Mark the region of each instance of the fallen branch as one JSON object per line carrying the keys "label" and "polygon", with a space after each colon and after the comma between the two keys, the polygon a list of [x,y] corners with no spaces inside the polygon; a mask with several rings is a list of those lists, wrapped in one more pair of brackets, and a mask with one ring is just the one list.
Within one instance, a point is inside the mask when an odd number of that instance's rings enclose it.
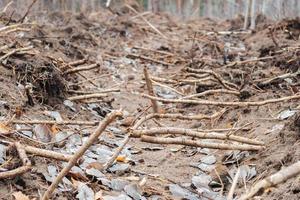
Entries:
{"label": "fallen branch", "polygon": [[159,134],[167,134],[189,136],[197,138],[206,139],[207,139],[230,140],[248,144],[259,145],[264,145],[264,142],[259,141],[238,136],[232,135],[223,134],[214,132],[207,133],[199,132],[193,130],[181,128],[169,127],[164,127],[160,128],[152,128],[148,130],[133,130],[132,132],[132,136],[135,137],[141,137],[145,135],[149,136],[153,136]]}
{"label": "fallen branch", "polygon": [[98,138],[110,123],[116,118],[123,115],[121,111],[115,111],[111,113],[102,121],[94,132],[88,139],[72,157],[67,164],[57,176],[50,186],[44,194],[42,198],[42,200],[47,200],[51,197],[53,192],[60,182],[71,169],[77,162],[78,159],[82,157],[82,156],[86,151]]}
{"label": "fallen branch", "polygon": [[185,69],[189,72],[198,73],[210,74],[216,78],[214,79],[217,79],[220,83],[222,85],[227,89],[230,90],[237,90],[238,88],[238,86],[223,79],[220,75],[215,72],[211,70],[196,69],[190,68]]}
{"label": "fallen branch", "polygon": [[22,18],[18,20],[18,22],[23,23],[25,18],[26,18],[34,4],[38,1],[37,0],[33,0],[32,2],[28,7],[25,13]]}
{"label": "fallen branch", "polygon": [[99,122],[95,121],[75,121],[77,120],[71,121],[63,121],[47,120],[11,120],[10,123],[19,124],[48,124],[65,125],[86,125],[93,126],[97,124]]}
{"label": "fallen branch", "polygon": [[232,183],[231,187],[227,195],[227,200],[233,200],[233,197],[236,186],[238,182],[238,179],[240,175],[240,168],[238,168],[233,180]]}
{"label": "fallen branch", "polygon": [[181,145],[198,147],[205,148],[217,149],[228,150],[233,150],[252,151],[256,151],[261,150],[264,148],[260,146],[248,145],[228,144],[217,143],[203,142],[202,142],[189,139],[182,137],[175,138],[171,138],[153,137],[144,135],[142,136],[141,137],[141,141],[150,143],[161,144],[176,144]]}
{"label": "fallen branch", "polygon": [[1,57],[0,58],[0,62],[1,62],[8,57],[18,52],[27,51],[33,49],[33,46],[27,46],[29,47],[19,48],[12,50]]}
{"label": "fallen branch", "polygon": [[190,99],[198,97],[200,97],[212,94],[221,93],[227,94],[240,95],[240,92],[231,90],[221,89],[218,89],[214,90],[208,90],[200,93],[189,95],[181,98],[184,99]]}
{"label": "fallen branch", "polygon": [[[34,147],[26,145],[24,146],[23,144],[23,147],[27,153],[35,155],[42,157],[50,158],[52,159],[64,161],[69,161],[72,157],[73,156],[60,153],[53,151],[48,150]],[[15,144],[14,143],[7,141],[1,140],[0,142],[6,144],[11,145]]]}
{"label": "fallen branch", "polygon": [[298,72],[292,73],[288,73],[274,77],[259,83],[256,84],[260,87],[261,87],[265,86],[269,84],[275,83],[281,81],[282,81],[287,78],[298,77],[296,76],[300,75],[300,70],[296,71]]}
{"label": "fallen branch", "polygon": [[31,169],[31,163],[27,156],[24,148],[19,142],[15,142],[14,145],[22,162],[22,166],[16,169],[10,170],[11,171],[0,172],[0,180],[6,178],[13,178],[17,176],[25,173]]}
{"label": "fallen branch", "polygon": [[116,92],[120,92],[120,89],[116,88],[111,88],[113,89],[109,89],[97,91],[85,91],[73,90],[69,90],[66,92],[77,94],[87,94],[102,93],[107,93]]}
{"label": "fallen branch", "polygon": [[96,68],[100,66],[98,63],[94,63],[96,64],[86,65],[88,66],[82,66],[74,68],[69,69],[64,72],[64,74],[67,74],[74,73],[82,71],[86,71]]}
{"label": "fallen branch", "polygon": [[[154,92],[151,80],[150,81],[150,77],[148,71],[146,67],[145,66],[143,70],[146,83],[149,95],[155,96],[153,95],[155,95]],[[158,104],[156,100],[151,100],[153,111],[154,113],[158,113],[159,111],[159,109]]]}
{"label": "fallen branch", "polygon": [[103,93],[95,93],[93,94],[81,95],[69,97],[68,100],[74,101],[77,100],[84,100],[94,98],[100,98],[107,97],[107,94]]}
{"label": "fallen branch", "polygon": [[292,96],[284,97],[276,99],[271,99],[262,101],[246,102],[222,102],[203,100],[195,100],[175,99],[166,99],[152,96],[145,94],[141,94],[143,98],[144,97],[150,99],[156,100],[165,103],[178,103],[195,104],[206,105],[225,106],[236,106],[240,107],[255,106],[260,106],[268,104],[281,102],[293,100],[298,99],[300,99],[300,95],[296,95]]}
{"label": "fallen branch", "polygon": [[173,66],[175,64],[165,62],[163,61],[152,58],[145,56],[132,53],[128,54],[129,57],[132,57],[141,59],[151,61],[155,63],[156,63],[169,66]]}
{"label": "fallen branch", "polygon": [[278,172],[260,181],[253,186],[248,193],[244,194],[239,200],[246,200],[251,198],[256,195],[259,191],[263,191],[265,189],[272,187],[285,181],[300,174],[300,161],[299,161],[295,163],[283,169],[282,169]]}

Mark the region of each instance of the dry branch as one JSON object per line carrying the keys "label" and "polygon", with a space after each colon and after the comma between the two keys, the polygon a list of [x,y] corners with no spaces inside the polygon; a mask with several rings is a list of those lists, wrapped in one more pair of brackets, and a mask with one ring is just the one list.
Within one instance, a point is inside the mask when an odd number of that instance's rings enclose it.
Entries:
{"label": "dry branch", "polygon": [[77,100],[84,100],[94,98],[100,98],[107,97],[107,94],[103,93],[95,93],[93,94],[83,95],[73,96],[68,98],[68,100],[74,101]]}
{"label": "dry branch", "polygon": [[86,151],[98,138],[110,123],[116,118],[123,115],[121,111],[115,111],[111,113],[102,121],[94,132],[88,139],[72,157],[67,164],[58,175],[56,178],[45,193],[42,198],[42,200],[47,200],[51,197],[53,192],[60,182],[71,169],[77,162],[79,158],[83,157],[82,156]]}
{"label": "dry branch", "polygon": [[264,148],[260,146],[248,145],[228,144],[217,143],[203,142],[202,142],[184,138],[185,137],[171,138],[153,137],[144,135],[144,136],[141,137],[141,141],[150,143],[161,144],[176,144],[181,145],[198,147],[205,148],[219,149],[226,150],[233,150],[252,151],[256,151],[261,150]]}
{"label": "dry branch", "polygon": [[300,99],[300,95],[289,96],[276,99],[271,99],[262,101],[244,102],[222,102],[203,100],[195,100],[175,99],[167,99],[151,96],[146,94],[142,94],[142,97],[159,101],[165,103],[178,103],[195,104],[206,105],[225,106],[236,106],[240,107],[255,106],[260,106],[268,104],[281,102],[293,100]]}
{"label": "dry branch", "polygon": [[0,180],[6,178],[12,178],[25,173],[31,169],[31,163],[27,156],[24,148],[19,142],[15,142],[14,145],[22,162],[22,166],[16,169],[10,170],[11,171],[0,172]]}
{"label": "dry branch", "polygon": [[169,63],[159,60],[145,56],[132,53],[131,53],[129,54],[128,55],[128,56],[141,59],[151,61],[155,63],[156,63],[169,66],[173,66],[173,64],[171,63]]}
{"label": "dry branch", "polygon": [[27,51],[33,49],[33,46],[27,46],[29,47],[19,48],[12,50],[1,57],[0,58],[0,62],[1,62],[8,57],[18,52]]}
{"label": "dry branch", "polygon": [[208,139],[229,140],[235,141],[248,144],[259,145],[264,145],[264,142],[259,141],[238,136],[224,134],[213,132],[207,133],[194,131],[189,129],[170,127],[163,127],[161,128],[152,128],[148,130],[133,130],[133,132],[132,136],[135,137],[141,137],[145,135],[151,136],[159,134],[171,134],[189,136],[197,138]]}
{"label": "dry branch", "polygon": [[18,124],[48,124],[65,125],[86,125],[93,126],[97,124],[99,122],[95,121],[75,121],[77,120],[71,121],[63,121],[47,120],[13,120],[9,122],[11,123]]}
{"label": "dry branch", "polygon": [[200,93],[189,95],[181,98],[184,99],[190,99],[198,97],[200,97],[212,94],[221,93],[227,94],[240,95],[240,92],[231,90],[221,89],[218,89],[214,90],[208,90]]}
{"label": "dry branch", "polygon": [[[53,151],[48,150],[34,147],[27,145],[23,145],[23,147],[27,153],[35,155],[42,157],[50,158],[52,159],[64,161],[68,161],[70,160],[72,156],[70,155],[60,153]],[[13,145],[14,143],[7,141],[5,141],[1,140],[0,142],[5,143],[3,144]]]}
{"label": "dry branch", "polygon": [[[145,66],[143,70],[144,74],[146,83],[149,95],[155,96],[153,95],[155,95],[154,92],[151,80],[150,81],[150,77],[148,71],[146,67]],[[154,113],[158,113],[159,111],[159,109],[158,104],[156,100],[151,100],[153,111]]]}
{"label": "dry branch", "polygon": [[257,194],[258,192],[281,183],[293,177],[295,177],[300,174],[300,161],[299,161],[295,163],[283,169],[282,169],[278,172],[260,181],[253,186],[248,193],[244,194],[239,200],[244,200],[249,199]]}
{"label": "dry branch", "polygon": [[264,81],[257,84],[260,87],[265,86],[269,84],[273,84],[271,83],[282,81],[287,78],[298,77],[296,76],[300,75],[300,68],[297,72],[293,73],[288,73],[277,76]]}
{"label": "dry branch", "polygon": [[86,71],[96,68],[100,66],[98,63],[94,63],[96,64],[86,65],[88,66],[82,66],[74,68],[69,69],[64,72],[64,74],[67,74],[74,73],[82,71]]}
{"label": "dry branch", "polygon": [[231,90],[237,90],[238,88],[238,86],[223,79],[220,75],[215,72],[211,70],[196,69],[190,68],[185,69],[189,72],[198,73],[211,74],[216,79],[219,81],[221,85],[223,85],[226,89]]}
{"label": "dry branch", "polygon": [[120,92],[120,89],[116,88],[111,88],[113,89],[108,89],[97,91],[87,91],[73,90],[69,90],[66,92],[77,94],[87,94],[102,93],[107,93],[116,92]]}

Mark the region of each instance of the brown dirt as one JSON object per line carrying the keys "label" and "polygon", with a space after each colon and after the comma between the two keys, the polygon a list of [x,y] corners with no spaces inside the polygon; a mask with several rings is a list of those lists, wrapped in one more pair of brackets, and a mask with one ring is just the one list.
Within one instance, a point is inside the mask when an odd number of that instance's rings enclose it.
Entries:
{"label": "brown dirt", "polygon": [[[249,34],[231,35],[207,35],[207,32],[238,29],[241,19],[233,21],[217,22],[207,19],[202,19],[191,21],[178,21],[165,14],[150,14],[146,16],[168,39],[163,38],[139,18],[133,19],[134,14],[127,10],[118,16],[104,9],[103,12],[87,14],[55,13],[48,14],[36,25],[27,26],[30,30],[18,35],[18,31],[0,38],[0,46],[16,41],[12,49],[32,44],[35,48],[24,54],[15,54],[7,58],[0,68],[0,100],[8,103],[4,106],[0,106],[0,117],[6,120],[14,116],[21,119],[50,119],[42,113],[51,110],[59,111],[64,120],[100,120],[102,117],[95,115],[87,108],[87,103],[75,102],[76,113],[62,105],[63,100],[71,95],[67,90],[92,90],[119,87],[121,92],[111,94],[98,105],[103,117],[104,109],[123,109],[127,116],[135,117],[151,104],[138,94],[146,92],[143,76],[143,67],[147,66],[151,75],[176,80],[185,78],[185,67],[213,69],[225,79],[235,84],[251,95],[241,98],[230,95],[217,95],[205,96],[204,99],[218,101],[257,101],[299,94],[299,75],[293,78],[291,83],[284,81],[258,88],[257,81],[282,74],[300,70],[299,31],[299,19],[282,21],[277,23],[261,21],[256,32]],[[228,107],[226,112],[214,124],[207,120],[201,121],[159,120],[164,126],[189,128],[198,127],[202,129],[239,127],[251,122],[251,131],[239,131],[234,134],[266,142],[266,149],[258,152],[249,152],[249,156],[239,161],[240,165],[254,165],[258,174],[246,184],[248,188],[257,181],[270,175],[300,159],[299,100],[256,107],[239,108]],[[115,174],[107,174],[108,178],[119,177],[126,178],[149,176],[143,190],[149,195],[160,194],[165,199],[174,199],[166,187],[171,181],[183,185],[190,183],[192,178],[200,170],[190,165],[198,162],[204,155],[198,148],[175,145],[162,145],[142,143],[138,138],[130,141],[131,151],[138,151],[130,157],[136,162],[129,168],[133,171],[119,176]],[[12,195],[15,191],[21,191],[32,199],[39,198],[39,194],[44,192],[50,183],[45,180],[41,173],[51,164],[61,169],[62,165],[57,161],[29,156],[33,163],[33,170],[16,178],[0,181],[0,199],[14,199]],[[291,179],[275,188],[271,188],[260,195],[262,199],[300,199],[299,176]],[[88,82],[78,85],[84,79],[77,74],[63,75],[67,63],[85,58],[87,59],[86,64],[99,63],[100,68],[79,73],[89,78],[103,76],[103,78],[92,81],[97,85],[97,89]],[[222,107],[172,104],[159,104],[167,112],[179,112],[185,114],[212,114]],[[236,65],[225,68],[224,55],[228,44],[232,45],[228,52],[226,63],[258,57],[274,56],[274,58],[264,61]],[[186,95],[208,89],[192,85],[170,85]],[[1,138],[33,145],[44,147],[15,133]],[[279,113],[288,109],[295,109],[298,105],[298,115],[280,121],[276,117]],[[102,188],[105,194],[116,194],[91,178],[85,181],[96,192]],[[75,199],[77,188],[68,193],[58,192],[56,199]],[[209,154],[215,155],[221,165],[226,154],[232,151],[210,150]],[[134,58],[129,54],[136,54],[169,63],[169,66],[140,58]],[[67,130],[81,133],[80,127],[68,126],[59,126],[59,130]],[[105,136],[115,141],[123,141],[112,131],[106,131]],[[245,192],[244,184],[240,183],[236,191],[238,196]],[[144,129],[157,126],[153,121],[145,122]],[[270,131],[276,125],[284,125],[282,130]],[[33,88],[28,97],[25,88],[28,84]],[[113,125],[125,132],[127,127],[121,127],[118,122]],[[235,167],[237,163],[226,165],[229,170]],[[148,150],[158,146],[163,148],[157,151]],[[231,184],[226,184],[224,189],[226,194]],[[288,47],[297,47],[289,51],[281,50]],[[74,175],[73,180],[84,181]],[[142,47],[156,51],[144,50],[135,47]],[[214,88],[222,88],[219,84]],[[156,91],[164,91],[157,87]],[[8,52],[2,51],[1,56]],[[15,131],[15,125],[10,126]],[[88,128],[88,133],[94,129]],[[157,51],[165,52],[163,55]],[[30,97],[34,103],[30,103]]]}

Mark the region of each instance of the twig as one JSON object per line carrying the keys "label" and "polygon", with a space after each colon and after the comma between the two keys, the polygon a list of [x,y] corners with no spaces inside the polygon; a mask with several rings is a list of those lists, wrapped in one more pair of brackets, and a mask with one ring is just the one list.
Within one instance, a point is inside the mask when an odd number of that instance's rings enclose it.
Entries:
{"label": "twig", "polygon": [[7,4],[3,9],[1,12],[1,13],[5,13],[10,5],[12,5],[14,1],[13,0],[8,3]]}
{"label": "twig", "polygon": [[227,89],[230,90],[237,90],[238,88],[238,86],[234,84],[224,80],[220,75],[215,72],[211,70],[196,69],[190,68],[185,69],[189,72],[198,73],[203,73],[210,74],[216,78],[220,83],[222,85]]}
{"label": "twig", "polygon": [[206,105],[225,106],[236,106],[240,107],[255,106],[260,106],[268,104],[281,102],[293,100],[298,99],[300,99],[300,95],[289,96],[276,99],[271,99],[262,101],[244,102],[222,102],[203,100],[195,100],[175,99],[167,99],[151,96],[146,94],[142,94],[142,97],[159,101],[166,103],[178,103],[195,104]]}
{"label": "twig", "polygon": [[116,92],[120,92],[120,89],[118,88],[111,88],[113,89],[109,89],[98,91],[84,91],[80,90],[82,91],[78,90],[69,90],[66,92],[77,94],[86,94],[101,93],[105,93]]}
{"label": "twig", "polygon": [[230,135],[229,136],[225,134],[217,133],[212,132],[208,133],[199,132],[188,129],[171,127],[164,127],[160,128],[153,128],[146,130],[133,130],[133,134],[131,135],[134,137],[141,137],[145,135],[151,136],[159,134],[171,134],[189,136],[197,138],[208,139],[229,140],[240,142],[248,144],[259,145],[264,145],[264,142],[259,141],[238,136]]}
{"label": "twig", "polygon": [[165,62],[163,61],[152,58],[145,56],[132,53],[129,53],[127,56],[141,59],[150,61],[160,64],[169,66],[173,66],[175,64]]}
{"label": "twig", "polygon": [[126,136],[122,143],[116,150],[109,160],[103,165],[103,170],[107,170],[114,162],[118,156],[124,148],[129,141],[131,137],[131,134],[130,133],[127,135]]}
{"label": "twig", "polygon": [[144,136],[141,137],[141,141],[150,143],[163,144],[176,144],[181,145],[198,147],[205,148],[217,149],[228,150],[233,150],[252,151],[256,151],[261,150],[264,148],[260,146],[248,145],[228,144],[217,143],[203,142],[202,142],[189,139],[183,137],[171,138],[153,137],[144,135]]}
{"label": "twig", "polygon": [[83,64],[87,61],[87,58],[83,58],[85,59],[78,60],[71,62],[68,63],[68,65],[73,66],[77,66]]}
{"label": "twig", "polygon": [[57,176],[45,193],[42,198],[42,200],[47,200],[51,197],[53,192],[60,182],[71,169],[77,162],[78,159],[82,157],[82,156],[86,151],[102,133],[111,122],[117,118],[117,117],[122,116],[122,112],[120,111],[115,111],[111,113],[102,121],[94,132],[88,139],[72,157],[69,161],[68,163]]}
{"label": "twig", "polygon": [[84,100],[94,98],[100,98],[107,97],[107,94],[103,93],[95,93],[93,94],[83,95],[73,96],[68,98],[68,100],[74,101],[77,100]]}
{"label": "twig", "polygon": [[33,46],[29,46],[27,47],[15,49],[7,53],[1,57],[0,58],[0,62],[1,62],[8,57],[18,52],[25,51],[27,51],[33,49]]}
{"label": "twig", "polygon": [[288,73],[274,77],[264,81],[257,84],[260,87],[265,86],[269,84],[271,84],[275,82],[281,81],[287,78],[296,77],[299,75],[300,75],[300,68],[297,72],[293,73]]}
{"label": "twig", "polygon": [[[148,71],[146,67],[145,66],[143,70],[144,74],[146,83],[149,95],[153,96],[155,95],[154,92],[151,80],[150,81],[150,77]],[[159,111],[159,109],[158,104],[156,100],[151,100],[153,111],[154,113],[158,113]]]}
{"label": "twig", "polygon": [[[57,160],[65,161],[69,161],[71,157],[71,155],[68,155],[60,153],[53,151],[42,149],[26,145],[24,146],[23,146],[26,152],[30,154],[37,155],[37,156],[49,158]],[[7,141],[1,140],[0,142],[6,144],[13,145],[14,143]]]}
{"label": "twig", "polygon": [[32,2],[27,9],[23,17],[19,20],[18,21],[18,22],[23,23],[25,18],[26,18],[34,4],[35,4],[37,0],[33,0]]}
{"label": "twig", "polygon": [[189,99],[193,98],[200,97],[212,94],[218,93],[231,94],[236,95],[240,95],[240,92],[231,90],[221,89],[218,89],[214,90],[208,90],[200,93],[189,95],[181,98],[184,99]]}
{"label": "twig", "polygon": [[244,194],[239,200],[245,200],[249,199],[257,194],[258,192],[263,190],[264,189],[274,186],[283,182],[293,177],[296,177],[299,173],[300,175],[300,161],[299,161],[295,163],[283,169],[282,169],[276,173],[260,181],[253,186],[248,193]]}
{"label": "twig", "polygon": [[177,90],[176,89],[171,87],[167,85],[162,84],[162,83],[157,82],[153,80],[150,81],[155,85],[159,85],[157,86],[163,87],[176,93],[182,96],[183,96],[185,95],[181,92]]}
{"label": "twig", "polygon": [[236,186],[237,185],[240,172],[240,168],[238,168],[234,178],[232,182],[231,188],[230,189],[227,195],[227,200],[233,200],[233,197]]}
{"label": "twig", "polygon": [[12,120],[11,123],[18,124],[48,124],[65,125],[85,125],[94,126],[99,122],[95,121],[75,121],[77,120],[69,121],[63,121],[47,120]]}
{"label": "twig", "polygon": [[21,158],[22,164],[24,166],[19,167],[19,168],[4,172],[0,172],[0,180],[6,178],[12,178],[25,173],[31,169],[31,163],[27,156],[24,148],[19,142],[15,142],[14,145],[18,153],[20,160]]}
{"label": "twig", "polygon": [[158,77],[150,76],[150,79],[158,82],[161,82],[169,84],[176,84],[179,82],[171,79],[169,79]]}
{"label": "twig", "polygon": [[199,132],[221,132],[232,131],[233,129],[233,131],[237,130],[236,131],[240,130],[245,131],[250,130],[250,128],[242,127],[238,127],[234,128],[228,128],[212,129],[201,129],[199,128],[191,129]]}
{"label": "twig", "polygon": [[[144,21],[157,33],[163,37],[163,38],[168,39],[168,37],[167,37],[162,33],[153,25],[145,18],[141,15],[140,14],[140,18]],[[135,13],[135,14],[139,14],[134,8],[127,4],[126,3],[126,7],[127,7]]]}
{"label": "twig", "polygon": [[78,67],[69,69],[64,72],[64,74],[76,73],[77,72],[82,71],[86,71],[96,68],[100,66],[98,63],[93,64],[84,66],[82,66]]}

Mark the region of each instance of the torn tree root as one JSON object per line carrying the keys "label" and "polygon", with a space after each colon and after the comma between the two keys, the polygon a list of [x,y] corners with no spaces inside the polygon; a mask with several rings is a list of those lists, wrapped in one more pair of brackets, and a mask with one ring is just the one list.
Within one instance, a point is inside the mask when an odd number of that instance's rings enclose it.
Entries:
{"label": "torn tree root", "polygon": [[111,113],[102,121],[94,132],[88,139],[81,147],[72,157],[69,161],[67,165],[61,171],[45,193],[42,198],[42,200],[47,200],[51,197],[53,192],[60,182],[71,169],[73,167],[86,151],[98,138],[110,123],[118,117],[123,115],[121,111],[115,111]]}
{"label": "torn tree root", "polygon": [[296,177],[299,173],[300,175],[300,161],[299,161],[289,166],[270,176],[260,181],[253,186],[248,193],[244,194],[239,200],[246,200],[251,198],[257,194],[259,192],[270,187],[272,187],[285,181],[293,177]]}
{"label": "torn tree root", "polygon": [[0,180],[6,178],[13,178],[17,176],[25,173],[31,169],[31,163],[27,156],[24,148],[19,142],[15,142],[14,145],[18,153],[20,160],[21,158],[22,164],[24,166],[19,167],[19,168],[4,172],[1,172],[0,175]]}
{"label": "torn tree root", "polygon": [[64,72],[64,74],[67,74],[74,73],[82,71],[86,71],[97,68],[98,66],[99,68],[99,64],[97,63],[95,64],[88,65],[86,66],[82,66],[74,68],[69,69]]}
{"label": "torn tree root", "polygon": [[220,84],[226,88],[226,89],[231,90],[238,90],[238,86],[223,79],[220,75],[215,72],[211,70],[196,69],[190,68],[185,69],[189,72],[195,73],[199,73],[210,74],[216,79],[220,82]]}
{"label": "torn tree root", "polygon": [[[64,161],[68,161],[70,160],[72,156],[70,155],[59,153],[57,152],[44,149],[42,149],[26,145],[23,147],[27,153],[42,157],[50,158],[52,159]],[[1,140],[0,142],[6,144],[11,145],[15,144],[14,143],[7,141]]]}
{"label": "torn tree root", "polygon": [[260,146],[251,145],[247,145],[229,144],[216,143],[206,142],[202,142],[189,139],[183,137],[173,138],[169,138],[155,137],[143,135],[142,137],[141,135],[141,141],[150,143],[161,144],[176,144],[181,145],[198,147],[205,148],[217,149],[226,150],[233,150],[252,151],[256,151],[261,150],[264,148]]}
{"label": "torn tree root", "polygon": [[165,103],[180,103],[193,104],[206,105],[225,106],[236,106],[240,107],[255,106],[260,106],[268,104],[281,102],[293,100],[300,99],[300,95],[289,96],[276,99],[271,99],[262,101],[246,102],[220,102],[204,100],[195,100],[175,99],[167,99],[151,96],[146,94],[142,94],[142,97],[159,101]]}
{"label": "torn tree root", "polygon": [[[154,96],[154,92],[153,87],[148,71],[146,67],[144,67],[144,74],[147,87],[149,95],[150,95]],[[151,100],[153,111],[154,113],[158,113],[159,111],[159,109],[158,104],[156,100],[152,100],[151,98]]]}
{"label": "torn tree root", "polygon": [[81,95],[69,97],[68,100],[74,101],[77,100],[84,100],[94,98],[100,98],[107,97],[107,94],[103,93],[95,93],[93,94]]}
{"label": "torn tree root", "polygon": [[64,121],[46,120],[13,120],[9,122],[11,123],[18,124],[47,124],[64,125],[83,125],[94,126],[99,122],[95,121],[75,121],[77,120],[71,121]]}
{"label": "torn tree root", "polygon": [[235,141],[248,144],[257,145],[264,145],[264,142],[259,141],[238,136],[232,135],[228,135],[219,133],[215,133],[213,132],[207,133],[199,132],[188,129],[181,128],[167,127],[164,127],[160,128],[152,128],[148,130],[133,130],[133,132],[132,136],[135,137],[141,137],[144,135],[153,136],[159,134],[169,134],[180,135],[189,136],[197,138],[208,139],[229,140]]}

